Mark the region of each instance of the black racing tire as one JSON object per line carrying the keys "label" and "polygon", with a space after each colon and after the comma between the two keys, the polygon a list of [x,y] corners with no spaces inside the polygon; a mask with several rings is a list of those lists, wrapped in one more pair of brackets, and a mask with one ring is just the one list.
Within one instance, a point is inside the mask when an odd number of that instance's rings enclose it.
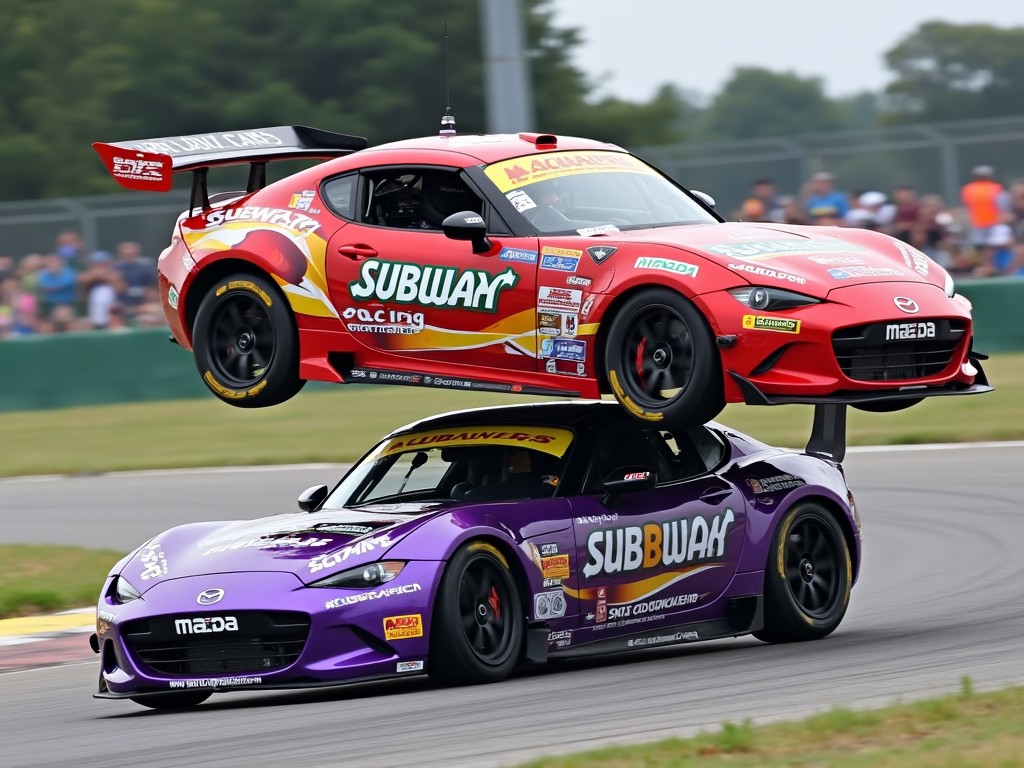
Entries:
{"label": "black racing tire", "polygon": [[433,613],[427,674],[437,682],[444,684],[475,684],[497,682],[508,676],[520,659],[525,633],[525,618],[520,597],[505,556],[492,544],[477,541],[469,543],[458,550],[449,561],[443,575]]}
{"label": "black racing tire", "polygon": [[193,353],[200,376],[209,389],[221,400],[237,407],[251,408],[275,405],[291,398],[301,389],[305,382],[298,377],[298,343],[296,326],[289,307],[276,285],[264,277],[248,274],[234,274],[216,282],[202,298],[193,327]]}
{"label": "black racing tire", "polygon": [[845,536],[834,516],[818,503],[799,504],[786,512],[775,532],[765,576],[764,628],[752,634],[760,640],[777,643],[820,639],[832,633],[840,624],[848,607],[852,582],[852,560]]}
{"label": "black racing tire", "polygon": [[914,398],[910,399],[872,401],[854,404],[853,407],[862,411],[874,413],[889,413],[904,410],[922,402],[924,398]]}
{"label": "black racing tire", "polygon": [[191,691],[187,692],[178,692],[162,694],[156,694],[148,696],[131,697],[132,701],[140,705],[156,710],[183,709],[196,706],[204,702],[213,694],[209,691]]}
{"label": "black racing tire", "polygon": [[725,404],[720,360],[712,332],[699,310],[681,295],[669,289],[653,288],[635,294],[622,305],[612,318],[605,349],[605,372],[613,394],[618,402],[635,417],[647,423],[673,429],[703,424],[720,413]]}

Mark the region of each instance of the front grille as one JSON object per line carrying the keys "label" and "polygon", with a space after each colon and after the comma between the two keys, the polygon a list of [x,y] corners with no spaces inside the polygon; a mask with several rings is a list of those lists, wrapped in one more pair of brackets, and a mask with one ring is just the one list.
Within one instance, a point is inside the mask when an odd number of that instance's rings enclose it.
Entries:
{"label": "front grille", "polygon": [[171,676],[217,676],[225,674],[252,674],[284,668],[296,661],[303,650],[309,631],[309,615],[293,612],[234,611],[211,614],[192,614],[162,617],[127,623],[123,630],[124,640],[145,668],[157,674]]}
{"label": "front grille", "polygon": [[834,332],[832,339],[833,350],[840,368],[848,378],[860,381],[891,381],[926,378],[939,374],[949,365],[967,327],[966,321],[937,319],[910,320],[865,325],[841,329]]}

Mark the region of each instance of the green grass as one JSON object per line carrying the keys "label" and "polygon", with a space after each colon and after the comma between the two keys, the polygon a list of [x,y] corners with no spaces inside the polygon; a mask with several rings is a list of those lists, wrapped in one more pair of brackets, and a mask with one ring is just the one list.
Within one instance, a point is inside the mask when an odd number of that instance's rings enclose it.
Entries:
{"label": "green grass", "polygon": [[[385,431],[433,413],[482,405],[528,402],[530,398],[503,394],[450,392],[425,388],[341,386],[324,391],[304,392],[285,404],[257,411],[233,408],[210,397],[192,400],[0,414],[0,441],[4,455],[0,475],[95,472],[153,468],[348,461],[356,458]],[[850,445],[1024,439],[1024,353],[994,357],[985,367],[998,391],[980,396],[935,398],[905,411],[889,414],[869,414],[850,409],[848,435]],[[758,407],[729,406],[719,419],[770,443],[793,447],[806,444],[813,410],[808,406]]]}
{"label": "green grass", "polygon": [[93,550],[67,546],[0,545],[0,618],[75,608],[95,603],[109,569],[126,553],[108,550]]}
{"label": "green grass", "polygon": [[959,768],[963,766],[1021,766],[1024,760],[1024,688],[1020,687],[984,694],[974,694],[968,677],[963,679],[961,693],[904,705],[859,711],[840,707],[799,722],[754,727],[748,720],[740,724],[726,723],[720,730],[688,739],[671,739],[649,744],[609,748],[561,757],[549,757],[528,763],[523,768],[773,768],[813,766],[836,768]]}

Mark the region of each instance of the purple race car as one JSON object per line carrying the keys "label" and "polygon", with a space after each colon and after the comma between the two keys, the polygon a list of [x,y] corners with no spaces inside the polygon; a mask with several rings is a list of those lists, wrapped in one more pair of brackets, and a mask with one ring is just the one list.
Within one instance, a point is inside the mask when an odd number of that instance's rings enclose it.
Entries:
{"label": "purple race car", "polygon": [[[196,705],[218,691],[315,687],[424,673],[444,683],[481,683],[504,679],[517,665],[575,656],[750,634],[770,642],[816,639],[832,633],[845,614],[860,560],[861,536],[858,517],[840,465],[842,449],[799,453],[777,449],[715,423],[670,433],[639,422],[613,402],[534,403],[437,415],[386,435],[330,492],[326,486],[311,487],[298,498],[301,512],[247,521],[190,524],[165,531],[115,565],[103,588],[92,646],[101,656],[98,698],[128,698],[155,709]],[[815,419],[819,436],[843,427],[843,421]]]}

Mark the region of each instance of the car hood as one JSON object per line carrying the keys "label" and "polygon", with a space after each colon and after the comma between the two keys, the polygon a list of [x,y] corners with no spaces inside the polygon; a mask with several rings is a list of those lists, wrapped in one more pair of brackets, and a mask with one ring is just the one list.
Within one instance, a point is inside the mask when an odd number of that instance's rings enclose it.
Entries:
{"label": "car hood", "polygon": [[809,295],[824,296],[832,289],[867,283],[884,282],[908,282],[932,284],[944,288],[945,271],[915,248],[884,234],[855,228],[773,225],[769,224],[726,223],[720,224],[694,225],[618,233],[609,238],[589,238],[597,245],[617,245],[624,250],[628,249],[630,259],[643,257],[643,246],[657,244],[682,249],[731,271],[753,284],[784,287]]}
{"label": "car hood", "polygon": [[161,581],[205,574],[244,571],[287,571],[295,574],[304,582],[379,559],[393,545],[445,506],[434,504],[377,506],[371,511],[345,509],[275,516],[248,521],[234,521],[186,525],[164,532],[137,551],[122,571],[122,575],[142,593]]}

